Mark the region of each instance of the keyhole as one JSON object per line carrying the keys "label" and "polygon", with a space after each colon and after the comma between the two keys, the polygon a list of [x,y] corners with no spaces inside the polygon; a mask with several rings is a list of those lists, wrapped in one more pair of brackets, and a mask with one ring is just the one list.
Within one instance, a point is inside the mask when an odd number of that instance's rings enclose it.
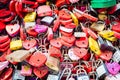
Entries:
{"label": "keyhole", "polygon": [[10,30],[13,31],[13,28]]}
{"label": "keyhole", "polygon": [[37,61],[39,62],[41,60],[38,59]]}
{"label": "keyhole", "polygon": [[27,45],[30,46],[30,44]]}
{"label": "keyhole", "polygon": [[111,69],[114,71],[114,68]]}
{"label": "keyhole", "polygon": [[85,44],[85,42],[82,42],[82,44]]}
{"label": "keyhole", "polygon": [[57,44],[58,45],[59,45],[58,41]]}

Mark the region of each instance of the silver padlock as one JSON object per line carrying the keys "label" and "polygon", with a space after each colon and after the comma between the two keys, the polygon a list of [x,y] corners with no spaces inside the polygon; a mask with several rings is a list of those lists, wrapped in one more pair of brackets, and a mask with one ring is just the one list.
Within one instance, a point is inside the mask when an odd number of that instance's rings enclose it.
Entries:
{"label": "silver padlock", "polygon": [[55,75],[49,74],[47,78],[47,80],[59,80],[59,75]]}
{"label": "silver padlock", "polygon": [[25,80],[25,76],[23,76],[20,74],[20,70],[15,70],[13,75],[12,80]]}
{"label": "silver padlock", "polygon": [[78,69],[77,72],[77,80],[90,80],[90,79],[87,73],[84,69]]}
{"label": "silver padlock", "polygon": [[114,54],[112,59],[116,62],[120,62],[120,52],[119,48],[116,48],[116,52]]}
{"label": "silver padlock", "polygon": [[101,59],[98,59],[95,63],[97,76],[101,79],[102,78],[106,75],[108,75],[108,73],[107,69],[105,65]]}

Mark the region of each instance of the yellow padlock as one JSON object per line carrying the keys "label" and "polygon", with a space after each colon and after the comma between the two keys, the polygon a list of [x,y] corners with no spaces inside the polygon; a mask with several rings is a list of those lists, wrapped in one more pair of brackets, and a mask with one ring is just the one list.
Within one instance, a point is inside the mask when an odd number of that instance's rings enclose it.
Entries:
{"label": "yellow padlock", "polygon": [[17,50],[22,48],[22,40],[20,39],[14,39],[16,38],[12,39],[12,41],[10,43],[10,50]]}
{"label": "yellow padlock", "polygon": [[107,15],[103,14],[98,14],[98,16],[99,20],[103,20],[103,21],[107,19]]}
{"label": "yellow padlock", "polygon": [[71,11],[70,14],[74,23],[76,24],[77,27],[79,23],[77,18]]}
{"label": "yellow padlock", "polygon": [[93,51],[95,54],[100,55],[101,53],[98,43],[95,41],[97,40],[95,40],[91,37],[89,37],[89,46],[92,52]]}
{"label": "yellow padlock", "polygon": [[36,16],[36,12],[30,12],[32,13],[28,13],[24,18],[24,21],[27,22],[31,22],[35,21]]}
{"label": "yellow padlock", "polygon": [[118,39],[114,37],[114,32],[110,30],[105,30],[100,32],[99,31],[99,35],[104,38],[110,41],[116,41]]}

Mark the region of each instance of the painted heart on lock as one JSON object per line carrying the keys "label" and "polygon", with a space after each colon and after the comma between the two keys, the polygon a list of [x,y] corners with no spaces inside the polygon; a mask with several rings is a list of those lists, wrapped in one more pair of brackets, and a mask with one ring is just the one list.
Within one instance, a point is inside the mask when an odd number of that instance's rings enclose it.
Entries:
{"label": "painted heart on lock", "polygon": [[30,39],[32,40],[27,40],[23,41],[23,47],[28,50],[36,46],[37,45],[37,41],[34,39]]}
{"label": "painted heart on lock", "polygon": [[13,37],[18,34],[20,29],[20,25],[18,24],[13,24],[15,25],[10,24],[8,25],[6,25],[6,30],[8,34],[12,37]]}
{"label": "painted heart on lock", "polygon": [[108,70],[110,74],[115,75],[120,71],[120,66],[117,62],[107,63],[108,62],[105,63]]}
{"label": "painted heart on lock", "polygon": [[44,25],[40,25],[36,24],[34,28],[35,31],[39,33],[43,33],[47,31],[48,30],[48,26]]}
{"label": "painted heart on lock", "polygon": [[112,57],[113,54],[112,51],[106,51],[108,50],[104,51],[101,51],[101,55],[99,56],[102,60],[107,61],[109,61]]}

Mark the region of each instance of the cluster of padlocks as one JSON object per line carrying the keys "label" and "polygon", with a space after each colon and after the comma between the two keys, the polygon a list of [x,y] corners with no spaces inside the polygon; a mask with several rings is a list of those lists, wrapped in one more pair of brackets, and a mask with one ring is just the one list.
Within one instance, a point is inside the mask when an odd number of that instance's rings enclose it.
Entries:
{"label": "cluster of padlocks", "polygon": [[0,80],[120,80],[120,46],[120,4],[119,0],[0,0]]}

